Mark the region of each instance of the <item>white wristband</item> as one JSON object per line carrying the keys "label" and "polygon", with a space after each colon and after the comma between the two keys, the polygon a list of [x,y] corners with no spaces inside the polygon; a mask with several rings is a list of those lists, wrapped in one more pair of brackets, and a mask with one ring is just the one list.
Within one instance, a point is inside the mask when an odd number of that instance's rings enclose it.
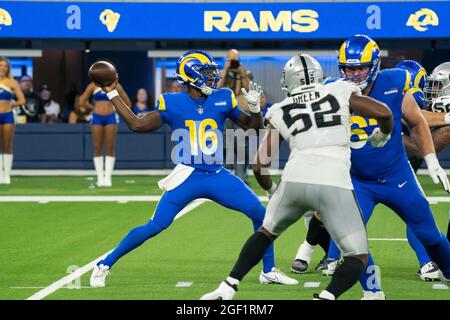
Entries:
{"label": "white wristband", "polygon": [[446,124],[450,124],[450,112],[448,113],[446,113],[444,117],[444,120]]}
{"label": "white wristband", "polygon": [[424,158],[425,162],[427,163],[427,167],[431,167],[429,166],[437,163],[438,165],[439,163],[439,162],[435,153],[429,153],[431,154],[427,154]]}
{"label": "white wristband", "polygon": [[111,100],[115,97],[120,95],[119,94],[117,90],[115,89],[111,91],[106,94],[109,100]]}

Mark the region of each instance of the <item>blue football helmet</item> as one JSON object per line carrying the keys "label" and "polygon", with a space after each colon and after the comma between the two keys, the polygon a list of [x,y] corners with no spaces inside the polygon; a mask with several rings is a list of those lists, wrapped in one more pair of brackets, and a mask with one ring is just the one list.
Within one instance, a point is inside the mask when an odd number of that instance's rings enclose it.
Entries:
{"label": "blue football helmet", "polygon": [[419,63],[413,60],[404,60],[400,62],[394,67],[408,71],[411,77],[410,85],[411,89],[410,89],[419,107],[423,108],[427,105],[424,93],[424,88],[426,84],[427,78],[427,73],[423,66]]}
{"label": "blue football helmet", "polygon": [[[380,69],[380,59],[381,51],[376,42],[367,36],[358,34],[346,40],[340,47],[338,58],[338,65],[341,76],[342,77],[353,82],[363,91],[369,84],[375,80]],[[345,68],[358,67],[363,67],[368,65],[369,69],[367,73],[355,75],[346,74]]]}
{"label": "blue football helmet", "polygon": [[220,79],[219,67],[214,61],[213,57],[207,52],[200,50],[193,50],[185,53],[178,59],[176,67],[177,82],[194,87],[202,91],[203,94],[210,95],[213,90],[217,88],[217,84]]}
{"label": "blue football helmet", "polygon": [[411,76],[411,87],[420,88],[418,89],[423,90],[425,86],[427,77],[427,73],[423,66],[419,63],[413,60],[403,60],[396,65],[395,68],[400,68],[405,70],[409,72]]}

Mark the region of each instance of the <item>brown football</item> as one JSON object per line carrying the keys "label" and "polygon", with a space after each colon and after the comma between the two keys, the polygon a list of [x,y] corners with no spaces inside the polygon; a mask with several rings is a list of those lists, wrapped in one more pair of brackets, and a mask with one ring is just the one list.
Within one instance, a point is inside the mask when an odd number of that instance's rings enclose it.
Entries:
{"label": "brown football", "polygon": [[101,87],[110,85],[114,81],[116,77],[117,72],[114,66],[110,63],[106,61],[97,61],[90,67],[88,73],[91,80],[96,84]]}

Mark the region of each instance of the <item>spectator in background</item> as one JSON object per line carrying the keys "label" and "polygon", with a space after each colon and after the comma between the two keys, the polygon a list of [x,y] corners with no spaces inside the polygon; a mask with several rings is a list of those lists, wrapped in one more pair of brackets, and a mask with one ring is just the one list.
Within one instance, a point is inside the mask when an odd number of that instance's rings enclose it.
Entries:
{"label": "spectator in background", "polygon": [[31,77],[25,75],[20,78],[20,87],[25,97],[26,103],[17,109],[17,117],[18,123],[39,123],[45,111],[41,107],[39,101],[39,96],[34,92],[33,87],[33,82]]}
{"label": "spectator in background", "polygon": [[79,97],[78,89],[75,83],[71,83],[70,88],[69,86],[69,91],[65,94],[63,107],[60,114],[60,119],[64,122],[69,122],[69,117],[72,112],[76,112],[75,101],[76,98]]}
{"label": "spectator in background", "polygon": [[147,113],[148,113],[153,110],[149,107],[148,98],[148,93],[146,89],[144,88],[139,88],[133,101],[133,105],[131,109],[135,115],[136,114],[138,117],[142,117]]}
{"label": "spectator in background", "polygon": [[92,115],[92,113],[89,109],[84,106],[80,106],[79,104],[79,100],[80,96],[78,95],[77,95],[74,100],[74,110],[70,112],[68,119],[69,124],[84,123],[89,123],[91,119]]}
{"label": "spectator in background", "polygon": [[[241,88],[248,90],[249,84],[249,76],[251,73],[245,70],[239,59],[239,53],[235,48],[228,51],[224,68],[221,72],[221,78],[218,84],[218,88],[226,87],[231,89],[236,97],[239,106],[244,110],[248,111],[248,105],[246,100],[242,94]],[[235,159],[234,169],[235,175],[242,179],[246,183],[248,184],[248,174],[247,174],[249,163],[249,155],[248,140],[246,137],[244,145],[240,145],[235,141],[234,149]],[[225,129],[238,129],[239,127],[229,119],[225,123]],[[244,148],[245,152],[245,159],[237,159],[238,155],[243,153],[238,153],[238,149]]]}
{"label": "spectator in background", "polygon": [[55,101],[51,98],[51,91],[48,86],[49,85],[44,84],[39,88],[41,110],[42,109],[45,111],[41,118],[41,122],[46,123],[53,123],[60,122],[59,115],[61,111],[60,104]]}
{"label": "spectator in background", "polygon": [[224,68],[221,72],[221,79],[218,83],[218,88],[225,87],[230,88],[234,93],[237,99],[237,101],[240,107],[245,110],[248,110],[248,106],[246,101],[243,97],[241,93],[241,88],[248,90],[249,82],[248,74],[244,67],[240,61],[239,57],[239,53],[236,49],[232,49],[228,51]]}

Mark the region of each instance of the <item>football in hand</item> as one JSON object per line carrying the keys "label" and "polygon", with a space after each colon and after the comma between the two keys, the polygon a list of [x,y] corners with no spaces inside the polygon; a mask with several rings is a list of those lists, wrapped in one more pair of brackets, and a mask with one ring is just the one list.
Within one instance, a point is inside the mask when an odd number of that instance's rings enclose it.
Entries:
{"label": "football in hand", "polygon": [[97,61],[90,67],[88,73],[91,80],[97,85],[101,87],[108,86],[116,79],[117,72],[114,66],[110,62],[104,61]]}

